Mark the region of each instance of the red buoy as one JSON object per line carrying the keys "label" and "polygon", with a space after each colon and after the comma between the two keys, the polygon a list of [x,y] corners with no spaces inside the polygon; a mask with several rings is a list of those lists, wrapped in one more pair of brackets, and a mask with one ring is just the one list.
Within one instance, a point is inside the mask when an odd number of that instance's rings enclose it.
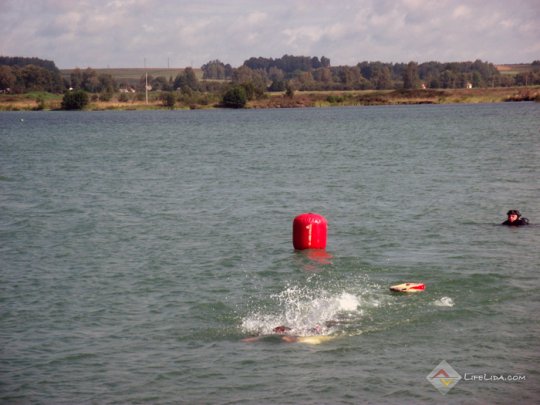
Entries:
{"label": "red buoy", "polygon": [[293,225],[293,247],[298,250],[311,249],[325,249],[327,236],[327,220],[321,215],[313,213],[304,213],[294,218]]}

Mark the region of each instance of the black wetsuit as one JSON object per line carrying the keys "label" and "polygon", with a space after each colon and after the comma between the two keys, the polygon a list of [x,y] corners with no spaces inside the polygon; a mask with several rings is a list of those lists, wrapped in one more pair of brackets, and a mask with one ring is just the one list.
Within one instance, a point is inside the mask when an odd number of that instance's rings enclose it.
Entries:
{"label": "black wetsuit", "polygon": [[516,220],[512,222],[511,222],[508,220],[504,221],[501,225],[512,226],[518,226],[527,225],[529,224],[529,220],[526,218],[520,218]]}

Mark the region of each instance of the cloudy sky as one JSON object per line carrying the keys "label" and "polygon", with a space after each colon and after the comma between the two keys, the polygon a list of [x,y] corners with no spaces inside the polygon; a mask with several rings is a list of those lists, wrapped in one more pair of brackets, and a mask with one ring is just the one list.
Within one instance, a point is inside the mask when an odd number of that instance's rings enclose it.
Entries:
{"label": "cloudy sky", "polygon": [[332,65],[353,65],[361,61],[406,62],[483,60],[498,64],[540,61],[540,0],[233,0],[0,0],[0,54],[10,56],[34,56],[55,61],[59,68],[86,67],[143,67],[145,62],[148,67],[199,67],[210,60],[217,59],[236,67],[251,56],[280,57],[285,54],[329,57]]}

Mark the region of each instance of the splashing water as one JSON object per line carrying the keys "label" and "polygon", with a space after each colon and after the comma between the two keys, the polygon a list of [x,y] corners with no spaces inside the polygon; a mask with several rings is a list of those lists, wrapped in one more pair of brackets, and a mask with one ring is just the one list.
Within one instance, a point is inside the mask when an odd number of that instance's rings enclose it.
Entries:
{"label": "splashing water", "polygon": [[453,298],[447,297],[446,296],[441,298],[440,299],[435,301],[434,304],[435,306],[446,307],[453,307],[454,305],[454,301],[451,299]]}
{"label": "splashing water", "polygon": [[246,333],[263,335],[272,333],[273,328],[279,325],[284,325],[291,328],[291,333],[302,336],[317,335],[328,335],[336,332],[336,325],[351,317],[358,317],[362,315],[361,302],[359,298],[353,294],[346,292],[331,293],[323,289],[312,290],[308,288],[302,288],[292,286],[270,297],[276,302],[276,307],[268,311],[258,309],[246,316],[242,321],[242,330]]}

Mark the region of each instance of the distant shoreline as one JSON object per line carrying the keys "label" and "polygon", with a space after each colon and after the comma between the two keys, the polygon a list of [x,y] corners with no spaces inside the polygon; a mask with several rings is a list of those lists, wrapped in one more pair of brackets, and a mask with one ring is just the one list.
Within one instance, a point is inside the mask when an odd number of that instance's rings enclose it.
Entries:
{"label": "distant shoreline", "polygon": [[[268,93],[261,99],[249,101],[245,108],[250,109],[281,108],[297,108],[354,106],[430,104],[453,104],[460,103],[467,104],[531,101],[540,102],[540,86],[462,89],[390,90],[334,91],[324,91],[296,92],[291,98],[282,93]],[[61,110],[62,95],[46,93],[29,93],[17,95],[0,94],[0,111],[10,111]],[[115,95],[110,101],[92,101],[84,111],[94,111],[119,110],[121,111],[140,110],[172,109],[163,104],[159,99],[159,93],[153,92],[147,105],[144,100],[134,100],[123,102],[119,101],[119,95]],[[222,108],[218,103],[196,104],[185,105],[178,102],[173,109],[177,110],[186,109],[209,109]]]}

